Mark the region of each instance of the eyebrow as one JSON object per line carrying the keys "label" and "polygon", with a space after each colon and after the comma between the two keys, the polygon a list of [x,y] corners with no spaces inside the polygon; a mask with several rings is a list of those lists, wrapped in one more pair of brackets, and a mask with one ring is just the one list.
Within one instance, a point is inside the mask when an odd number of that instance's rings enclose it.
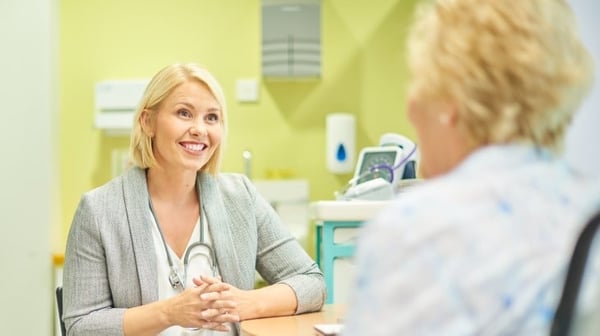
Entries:
{"label": "eyebrow", "polygon": [[[189,103],[185,102],[177,102],[176,105],[180,105],[178,104],[184,105],[189,108],[193,110],[195,109],[195,106]],[[219,107],[210,107],[209,109],[208,107],[208,112],[221,112],[221,108]]]}

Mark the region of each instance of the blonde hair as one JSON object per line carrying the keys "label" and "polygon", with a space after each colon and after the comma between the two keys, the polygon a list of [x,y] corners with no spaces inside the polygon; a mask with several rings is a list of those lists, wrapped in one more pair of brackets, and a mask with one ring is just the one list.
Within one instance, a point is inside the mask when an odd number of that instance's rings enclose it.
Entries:
{"label": "blonde hair", "polygon": [[562,150],[565,131],[592,82],[593,66],[591,57],[579,38],[573,13],[564,0],[439,0],[421,8],[408,40],[409,64],[413,77],[413,91],[422,97],[448,99],[457,105],[459,117],[459,126],[473,143],[480,145],[494,143],[527,142],[558,152]]}
{"label": "blonde hair", "polygon": [[150,168],[157,165],[152,148],[152,138],[143,131],[141,115],[145,110],[149,113],[148,117],[149,121],[154,119],[163,102],[174,90],[178,86],[186,82],[195,81],[205,84],[219,104],[221,108],[221,114],[220,121],[223,132],[222,140],[212,157],[209,160],[201,169],[201,171],[206,171],[212,174],[218,173],[223,153],[224,143],[227,133],[227,111],[226,104],[222,88],[213,75],[205,69],[193,63],[181,64],[177,63],[168,66],[159,71],[150,81],[136,110],[130,144],[130,151],[134,164],[142,168]]}

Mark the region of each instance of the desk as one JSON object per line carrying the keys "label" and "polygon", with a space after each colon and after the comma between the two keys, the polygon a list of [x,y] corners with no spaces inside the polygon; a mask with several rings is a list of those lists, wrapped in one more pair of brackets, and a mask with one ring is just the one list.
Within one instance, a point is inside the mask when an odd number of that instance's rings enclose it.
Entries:
{"label": "desk", "polygon": [[[334,263],[336,259],[351,258],[354,254],[357,230],[363,222],[372,218],[383,208],[391,202],[388,201],[355,201],[320,201],[309,204],[309,212],[316,225],[316,260],[324,274],[327,291],[327,296],[326,303],[341,303],[341,300],[334,300],[334,288],[341,289],[340,282],[335,283],[334,274]],[[336,230],[341,231],[347,229],[351,230],[350,237],[340,239],[336,239]],[[346,297],[347,293],[342,293],[339,297]]]}
{"label": "desk", "polygon": [[313,327],[317,323],[338,323],[345,313],[345,305],[325,305],[321,312],[312,313],[290,316],[266,318],[242,321],[240,327],[242,336],[311,336],[316,334]]}

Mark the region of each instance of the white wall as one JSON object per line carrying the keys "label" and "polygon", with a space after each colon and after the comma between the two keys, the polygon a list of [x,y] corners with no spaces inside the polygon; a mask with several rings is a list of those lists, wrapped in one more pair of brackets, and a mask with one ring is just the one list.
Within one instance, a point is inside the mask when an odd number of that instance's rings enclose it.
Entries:
{"label": "white wall", "polygon": [[596,0],[569,0],[570,3],[577,17],[581,34],[585,44],[594,56],[595,64],[595,85],[576,116],[567,136],[566,143],[566,156],[568,160],[581,169],[584,173],[600,177],[600,57],[600,39],[598,35],[600,31],[600,21],[597,16],[600,12],[600,1]]}
{"label": "white wall", "polygon": [[56,155],[55,151],[56,97],[56,6],[57,0],[0,0],[0,7],[0,227],[0,335],[52,335],[53,294],[51,272],[51,229],[53,218],[58,218],[53,210],[58,203],[52,196],[56,195]]}

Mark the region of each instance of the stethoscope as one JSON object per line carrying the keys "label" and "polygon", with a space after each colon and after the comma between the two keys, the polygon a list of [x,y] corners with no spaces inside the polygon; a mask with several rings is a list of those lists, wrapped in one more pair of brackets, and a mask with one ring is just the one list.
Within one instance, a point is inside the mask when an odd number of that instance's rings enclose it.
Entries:
{"label": "stethoscope", "polygon": [[[150,195],[148,195],[150,210],[160,234],[170,270],[169,277],[169,281],[173,289],[179,289],[183,290],[185,286],[184,280],[187,279],[187,269],[191,252],[194,248],[199,247],[206,249],[209,259],[210,267],[212,272],[212,276],[217,276],[216,260],[214,252],[209,244],[206,243],[204,239],[204,219],[202,213],[200,213],[199,241],[191,244],[187,249],[184,255],[184,271],[183,278],[181,277],[174,266],[165,240],[156,215],[155,212]],[[203,213],[204,211],[203,206],[201,208]]]}

